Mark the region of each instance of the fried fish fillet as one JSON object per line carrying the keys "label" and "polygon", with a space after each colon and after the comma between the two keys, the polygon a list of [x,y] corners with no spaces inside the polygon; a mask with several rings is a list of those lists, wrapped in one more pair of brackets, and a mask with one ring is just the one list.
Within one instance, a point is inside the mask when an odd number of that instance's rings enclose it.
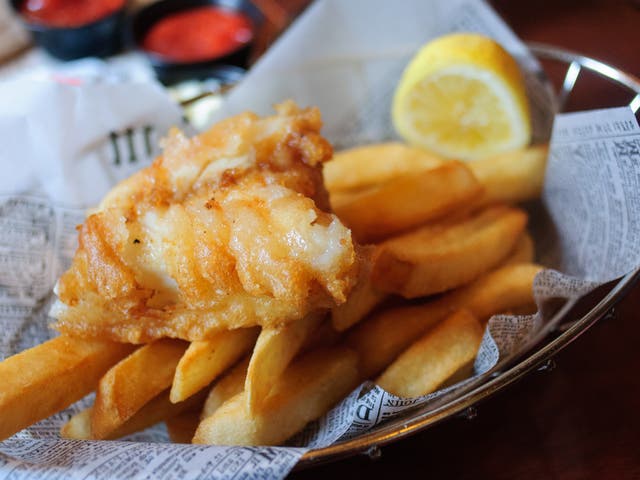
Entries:
{"label": "fried fish fillet", "polygon": [[99,336],[132,343],[147,342],[164,336],[193,340],[204,340],[222,329],[262,325],[274,326],[298,319],[315,310],[343,303],[357,276],[358,258],[349,230],[331,212],[322,180],[322,163],[332,158],[332,147],[320,134],[321,120],[317,108],[299,109],[292,101],[276,106],[277,116],[261,118],[248,112],[226,120],[191,140],[175,129],[165,141],[163,155],[148,167],[116,186],[79,229],[79,246],[69,270],[59,279],[55,290],[59,298],[51,312],[56,321],[54,327],[67,334],[86,337]]}

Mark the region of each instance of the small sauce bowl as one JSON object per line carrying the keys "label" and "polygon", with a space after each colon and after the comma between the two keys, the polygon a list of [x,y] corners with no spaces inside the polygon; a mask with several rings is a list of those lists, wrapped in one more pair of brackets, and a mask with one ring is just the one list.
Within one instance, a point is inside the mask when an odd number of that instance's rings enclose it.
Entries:
{"label": "small sauce bowl", "polygon": [[261,12],[248,0],[162,0],[139,10],[132,19],[131,34],[136,47],[146,55],[160,81],[167,86],[191,78],[217,77],[218,73],[226,75],[229,66],[246,68],[254,39],[263,20]]}
{"label": "small sauce bowl", "polygon": [[[119,52],[123,46],[123,37],[126,21],[125,9],[127,1],[115,2],[103,2],[104,8],[102,12],[96,9],[101,0],[90,0],[83,2],[78,2],[71,8],[64,9],[56,5],[47,10],[42,9],[39,13],[27,10],[28,0],[11,0],[12,7],[18,14],[28,31],[32,34],[35,43],[54,57],[63,60],[72,60],[84,57],[105,57]],[[66,12],[67,16],[60,16],[60,12]],[[82,10],[88,7],[93,11]],[[58,0],[59,4],[65,2]],[[44,1],[40,3],[46,5]]]}

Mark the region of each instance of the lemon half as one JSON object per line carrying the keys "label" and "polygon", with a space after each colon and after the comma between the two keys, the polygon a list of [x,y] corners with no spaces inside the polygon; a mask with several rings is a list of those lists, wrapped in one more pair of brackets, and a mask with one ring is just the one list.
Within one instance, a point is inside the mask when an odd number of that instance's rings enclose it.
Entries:
{"label": "lemon half", "polygon": [[523,77],[515,60],[495,40],[476,34],[451,34],[430,42],[419,51],[405,70],[395,93],[392,109],[392,118],[396,132],[408,142],[427,149],[446,157],[467,160],[471,160],[523,147],[530,142],[531,132],[529,109]]}

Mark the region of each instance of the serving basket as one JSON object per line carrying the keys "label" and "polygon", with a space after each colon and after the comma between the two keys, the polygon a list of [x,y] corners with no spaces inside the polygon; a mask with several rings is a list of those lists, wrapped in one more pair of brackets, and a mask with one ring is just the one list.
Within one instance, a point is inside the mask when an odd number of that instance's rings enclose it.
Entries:
{"label": "serving basket", "polygon": [[[580,300],[574,301],[565,301],[554,306],[547,322],[533,338],[516,354],[503,359],[492,369],[470,381],[460,388],[410,412],[391,419],[356,437],[326,447],[308,451],[297,464],[296,469],[302,469],[359,454],[365,454],[372,458],[380,457],[383,446],[422,431],[454,416],[460,415],[474,417],[476,405],[534,370],[548,368],[552,365],[554,355],[571,343],[601,318],[613,314],[615,305],[640,278],[640,267],[619,279],[603,286]],[[604,88],[611,89],[612,104],[605,106],[610,107],[629,105],[637,118],[640,113],[640,79],[595,59],[552,46],[530,42],[529,48],[540,62],[562,80],[556,96],[559,113],[575,107],[572,96],[581,82],[590,86],[595,82],[600,82]],[[589,105],[585,108],[603,107],[606,105]]]}

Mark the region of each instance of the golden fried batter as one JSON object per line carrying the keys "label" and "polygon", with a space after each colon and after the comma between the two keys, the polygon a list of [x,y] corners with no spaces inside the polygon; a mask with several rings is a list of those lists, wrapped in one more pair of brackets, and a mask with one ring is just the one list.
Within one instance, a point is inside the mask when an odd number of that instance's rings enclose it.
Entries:
{"label": "golden fried batter", "polygon": [[319,133],[321,122],[318,109],[299,109],[291,101],[277,107],[277,116],[262,118],[248,112],[222,122],[191,140],[175,129],[164,142],[164,153],[153,164],[115,187],[79,229],[79,246],[70,269],[60,279],[55,290],[60,298],[52,310],[57,330],[73,335],[100,336],[133,343],[146,342],[163,336],[192,340],[204,339],[219,330],[255,325],[276,325],[303,317],[310,311],[343,302],[357,275],[357,260],[350,232],[328,209],[327,195],[322,183],[321,163],[331,158],[332,148]]}

